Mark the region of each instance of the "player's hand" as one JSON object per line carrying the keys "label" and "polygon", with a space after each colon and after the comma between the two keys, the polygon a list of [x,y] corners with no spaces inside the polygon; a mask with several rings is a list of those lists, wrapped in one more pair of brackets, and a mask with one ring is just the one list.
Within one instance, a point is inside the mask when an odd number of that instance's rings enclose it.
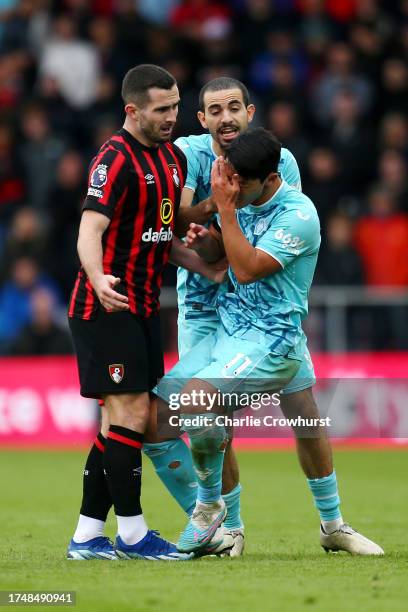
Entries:
{"label": "player's hand", "polygon": [[210,235],[210,233],[208,229],[202,225],[194,223],[190,223],[190,225],[185,237],[185,241],[184,243],[186,247],[199,252],[200,248],[203,246]]}
{"label": "player's hand", "polygon": [[240,189],[238,174],[232,174],[228,170],[227,163],[223,157],[218,157],[213,164],[211,172],[211,178],[212,196],[220,213],[231,211],[235,211],[237,201]]}
{"label": "player's hand", "polygon": [[117,292],[113,289],[121,282],[120,278],[109,275],[101,275],[95,281],[94,279],[93,287],[102,305],[107,311],[112,312],[125,311],[129,310],[128,297]]}
{"label": "player's hand", "polygon": [[227,279],[228,269],[228,263],[227,258],[223,258],[216,263],[210,264],[206,264],[206,268],[203,271],[203,275],[210,280],[216,283],[221,284]]}

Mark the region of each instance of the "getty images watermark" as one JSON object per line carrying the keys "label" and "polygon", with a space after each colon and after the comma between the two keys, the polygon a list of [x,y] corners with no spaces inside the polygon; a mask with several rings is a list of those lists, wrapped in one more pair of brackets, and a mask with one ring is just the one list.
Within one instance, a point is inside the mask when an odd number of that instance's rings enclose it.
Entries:
{"label": "getty images watermark", "polygon": [[[173,411],[178,411],[182,409],[199,409],[208,412],[218,409],[230,411],[235,411],[247,408],[256,411],[269,407],[280,407],[280,393],[260,393],[212,392],[207,392],[203,390],[193,390],[189,392],[169,394],[168,408]],[[189,426],[196,427],[206,427],[214,423],[228,427],[270,427],[274,428],[291,427],[297,428],[304,427],[331,427],[331,417],[307,418],[299,416],[289,418],[266,415],[258,416],[251,414],[233,417],[228,414],[219,414],[210,416],[205,414],[187,415],[179,414],[170,415],[168,422],[171,427]]]}

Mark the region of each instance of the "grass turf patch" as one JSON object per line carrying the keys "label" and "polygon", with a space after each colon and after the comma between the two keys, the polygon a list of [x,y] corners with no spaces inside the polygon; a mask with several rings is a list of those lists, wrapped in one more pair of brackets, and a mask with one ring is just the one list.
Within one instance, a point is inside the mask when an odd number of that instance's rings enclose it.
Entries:
{"label": "grass turf patch", "polygon": [[[78,593],[76,609],[90,611],[175,609],[179,611],[222,610],[276,610],[363,611],[406,610],[408,595],[408,548],[406,539],[408,496],[406,484],[407,451],[336,451],[335,459],[344,518],[354,527],[380,544],[386,551],[385,558],[355,558],[344,553],[325,555],[318,542],[318,517],[294,452],[240,453],[243,514],[246,528],[247,546],[245,557],[236,560],[209,558],[187,563],[121,562],[77,562],[65,560],[65,549],[75,527],[80,502],[82,470],[86,454],[74,452],[18,452],[4,451],[0,453],[0,480],[2,499],[0,514],[2,533],[0,544],[0,590],[74,590]],[[174,541],[185,524],[185,518],[156,477],[148,459],[144,458],[143,497],[144,513],[150,527],[160,530],[162,535]],[[115,522],[111,516],[106,533],[115,536]]]}

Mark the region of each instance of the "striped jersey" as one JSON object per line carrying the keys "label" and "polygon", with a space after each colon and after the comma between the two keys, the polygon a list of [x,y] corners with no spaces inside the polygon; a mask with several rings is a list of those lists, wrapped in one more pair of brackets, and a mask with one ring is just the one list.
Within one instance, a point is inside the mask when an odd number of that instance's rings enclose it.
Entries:
{"label": "striped jersey", "polygon": [[[181,150],[172,143],[160,144],[157,148],[144,146],[126,130],[122,128],[102,146],[90,166],[87,195],[82,210],[94,210],[109,217],[110,222],[102,238],[104,273],[121,278],[121,282],[114,290],[128,296],[130,312],[147,318],[158,311],[160,290],[163,271],[170,254],[174,227],[187,170],[187,161]],[[85,271],[81,266],[72,292],[69,307],[69,317],[76,317],[88,320],[95,317],[100,304]]]}

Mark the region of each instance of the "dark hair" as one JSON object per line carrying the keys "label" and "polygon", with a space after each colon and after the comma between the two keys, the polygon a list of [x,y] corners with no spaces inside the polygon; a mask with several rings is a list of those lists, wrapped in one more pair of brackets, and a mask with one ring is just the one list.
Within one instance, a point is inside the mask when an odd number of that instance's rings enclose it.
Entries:
{"label": "dark hair", "polygon": [[281,144],[274,135],[263,128],[262,127],[247,130],[238,136],[231,144],[227,151],[227,158],[238,174],[244,178],[257,179],[264,181],[269,174],[277,171],[281,153]]}
{"label": "dark hair", "polygon": [[245,106],[249,106],[249,94],[248,90],[244,84],[238,80],[234,78],[228,77],[220,77],[210,81],[203,86],[199,94],[199,110],[204,112],[204,96],[207,91],[212,92],[234,89],[239,89],[242,93],[243,100]]}
{"label": "dark hair", "polygon": [[148,64],[142,64],[130,69],[126,74],[122,83],[122,97],[125,103],[135,102],[140,106],[144,106],[149,100],[148,89],[155,88],[169,90],[176,84],[175,78],[166,70],[159,66]]}

